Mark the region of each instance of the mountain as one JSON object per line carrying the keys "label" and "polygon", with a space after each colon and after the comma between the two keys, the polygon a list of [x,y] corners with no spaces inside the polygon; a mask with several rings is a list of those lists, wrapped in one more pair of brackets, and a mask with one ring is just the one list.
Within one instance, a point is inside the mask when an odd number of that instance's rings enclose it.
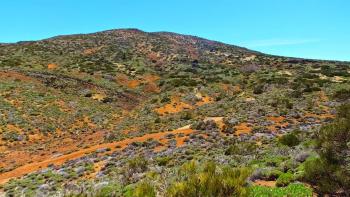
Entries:
{"label": "mountain", "polygon": [[[348,62],[314,60],[274,56],[243,48],[193,36],[166,32],[150,33],[135,29],[119,29],[87,34],[59,36],[43,40],[13,43],[0,45],[0,176],[0,190],[8,195],[56,195],[63,191],[67,195],[104,195],[126,196],[149,192],[149,196],[188,196],[267,195],[277,193],[294,196],[311,196],[313,192],[343,195],[348,192],[346,171],[341,167],[350,164],[343,160],[348,154],[345,144],[349,141],[346,124],[350,91],[350,70]],[[318,169],[314,162],[335,167]],[[324,174],[344,174],[345,178],[336,176],[328,177]],[[335,158],[325,157],[327,151],[334,153]],[[191,193],[193,188],[202,193]],[[190,182],[199,179],[203,182]],[[335,149],[338,145],[344,148]]]}

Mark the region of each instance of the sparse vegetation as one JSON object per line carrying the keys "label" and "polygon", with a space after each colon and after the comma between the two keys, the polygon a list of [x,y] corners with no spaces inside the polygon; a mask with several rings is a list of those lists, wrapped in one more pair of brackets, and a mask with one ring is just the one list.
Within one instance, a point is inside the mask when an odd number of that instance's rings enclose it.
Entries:
{"label": "sparse vegetation", "polygon": [[312,196],[312,191],[321,194],[341,195],[349,193],[349,124],[350,120],[349,89],[349,63],[298,59],[265,55],[234,46],[205,40],[200,38],[169,33],[147,33],[137,30],[114,30],[90,35],[61,36],[42,41],[4,45],[0,45],[0,179],[1,188],[9,196],[57,196],[64,193],[68,196],[275,196]]}

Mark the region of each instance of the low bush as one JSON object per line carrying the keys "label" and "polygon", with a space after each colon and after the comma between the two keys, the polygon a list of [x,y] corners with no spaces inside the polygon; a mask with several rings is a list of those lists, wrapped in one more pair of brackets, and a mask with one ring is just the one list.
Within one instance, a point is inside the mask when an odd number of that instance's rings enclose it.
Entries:
{"label": "low bush", "polygon": [[286,197],[284,196],[293,197],[311,197],[312,195],[312,189],[309,188],[302,184],[289,184],[288,187],[274,187],[274,188],[262,186],[253,186],[249,188],[249,196],[255,197],[259,196],[266,197]]}
{"label": "low bush", "polygon": [[198,163],[194,161],[190,162],[186,163],[179,169],[178,174],[177,181],[174,182],[168,187],[166,196],[175,197],[186,197],[209,196],[245,196],[248,194],[245,185],[250,172],[247,168],[238,169],[232,168],[228,166],[219,166],[212,162],[206,163],[203,167],[198,165]]}
{"label": "low bush", "polygon": [[283,136],[279,138],[279,142],[282,144],[290,147],[297,146],[300,142],[299,138],[294,134],[292,133],[284,135]]}
{"label": "low bush", "polygon": [[292,173],[288,172],[286,173],[284,173],[279,176],[276,182],[276,185],[280,187],[286,186],[294,180],[294,177]]}
{"label": "low bush", "polygon": [[156,193],[154,187],[150,182],[146,181],[140,181],[136,186],[133,192],[132,197],[155,197],[156,195]]}

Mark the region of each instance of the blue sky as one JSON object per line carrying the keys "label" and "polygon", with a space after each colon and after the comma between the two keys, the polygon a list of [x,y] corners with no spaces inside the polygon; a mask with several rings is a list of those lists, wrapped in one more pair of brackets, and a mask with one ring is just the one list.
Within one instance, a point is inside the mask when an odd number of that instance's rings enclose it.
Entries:
{"label": "blue sky", "polygon": [[350,0],[344,0],[201,0],[58,0],[1,0],[0,5],[0,22],[1,26],[0,35],[0,42],[14,42],[22,40],[34,40],[46,38],[57,35],[79,33],[86,33],[119,28],[138,28],[145,31],[168,31],[194,35],[241,46],[271,54],[289,56],[323,59],[344,60],[350,61]]}

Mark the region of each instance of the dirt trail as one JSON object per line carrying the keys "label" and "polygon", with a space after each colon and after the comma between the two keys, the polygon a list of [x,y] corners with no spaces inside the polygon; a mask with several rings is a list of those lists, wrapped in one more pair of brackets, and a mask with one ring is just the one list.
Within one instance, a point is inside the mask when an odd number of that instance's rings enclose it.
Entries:
{"label": "dirt trail", "polygon": [[188,127],[184,127],[179,129],[171,131],[148,134],[143,136],[127,139],[120,141],[108,143],[97,145],[84,149],[65,155],[60,156],[55,158],[51,158],[43,161],[27,164],[17,168],[11,171],[0,174],[0,185],[5,183],[12,178],[16,178],[39,170],[45,168],[51,164],[58,165],[62,165],[64,162],[82,157],[86,154],[93,152],[99,149],[108,148],[115,150],[117,145],[121,147],[118,149],[123,149],[128,145],[133,142],[143,142],[149,139],[154,139],[158,140],[168,134],[177,134],[182,133],[186,135],[191,133],[194,131]]}

